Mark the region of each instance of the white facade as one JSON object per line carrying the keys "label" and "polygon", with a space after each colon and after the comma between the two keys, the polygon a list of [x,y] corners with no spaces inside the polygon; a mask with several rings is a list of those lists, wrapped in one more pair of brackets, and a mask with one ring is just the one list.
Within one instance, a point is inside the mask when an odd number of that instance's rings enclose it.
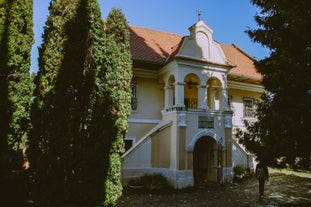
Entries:
{"label": "white facade", "polygon": [[244,150],[233,141],[233,127],[243,127],[243,119],[251,112],[244,110],[249,110],[253,101],[259,98],[263,90],[261,85],[233,80],[227,77],[234,65],[230,64],[220,44],[213,40],[212,36],[213,32],[202,20],[189,28],[190,35],[183,38],[175,52],[167,56],[167,62],[158,70],[153,70],[137,67],[133,68],[134,76],[132,82],[135,89],[135,107],[129,118],[129,129],[127,137],[135,143],[123,156],[122,171],[124,180],[141,176],[145,174],[158,172],[166,176],[175,188],[181,188],[194,185],[198,182],[204,181],[219,182],[227,182],[232,180],[234,164],[249,165],[249,159]]}

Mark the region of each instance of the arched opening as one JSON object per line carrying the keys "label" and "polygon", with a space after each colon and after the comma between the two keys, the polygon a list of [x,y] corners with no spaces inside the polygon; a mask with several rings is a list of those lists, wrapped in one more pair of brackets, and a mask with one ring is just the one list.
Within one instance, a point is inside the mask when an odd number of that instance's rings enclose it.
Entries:
{"label": "arched opening", "polygon": [[207,136],[206,136],[199,138],[195,144],[193,154],[193,173],[194,181],[195,185],[203,185],[207,183],[213,182],[217,182],[218,180],[218,165],[219,159],[218,146],[216,140],[211,137]]}
{"label": "arched opening", "polygon": [[208,86],[207,90],[208,96],[208,108],[212,110],[219,110],[221,106],[220,107],[221,101],[221,83],[218,79],[213,77],[208,80]]}
{"label": "arched opening", "polygon": [[184,89],[184,104],[186,108],[198,108],[198,86],[200,83],[199,78],[194,74],[189,74],[185,77],[184,82],[185,82]]}

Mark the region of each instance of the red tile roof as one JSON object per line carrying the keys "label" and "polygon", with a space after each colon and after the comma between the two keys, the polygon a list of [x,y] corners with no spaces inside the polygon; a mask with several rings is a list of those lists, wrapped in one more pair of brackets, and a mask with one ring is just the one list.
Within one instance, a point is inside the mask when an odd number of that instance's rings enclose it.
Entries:
{"label": "red tile roof", "polygon": [[[132,58],[135,66],[135,62],[146,63],[145,66],[149,63],[156,64],[158,68],[165,65],[167,58],[177,49],[183,38],[183,36],[181,35],[160,31],[144,28],[134,26],[130,26],[130,41]],[[263,77],[256,70],[254,63],[255,59],[250,56],[235,45],[234,44],[230,45],[220,43],[229,64],[236,67],[232,68],[229,74],[232,76],[236,76],[253,79],[260,79]]]}
{"label": "red tile roof", "polygon": [[248,77],[252,77],[256,79],[262,79],[262,74],[258,73],[254,65],[254,63],[256,60],[246,53],[240,49],[240,48],[233,44],[231,45],[224,44],[220,44],[223,51],[230,65],[236,66],[230,70],[230,74],[233,75],[238,75]]}
{"label": "red tile roof", "polygon": [[179,44],[182,40],[183,36],[166,32],[158,31],[134,26],[130,26],[130,39],[131,51],[133,60],[139,60],[158,63],[165,63],[166,59],[172,52],[172,48]]}

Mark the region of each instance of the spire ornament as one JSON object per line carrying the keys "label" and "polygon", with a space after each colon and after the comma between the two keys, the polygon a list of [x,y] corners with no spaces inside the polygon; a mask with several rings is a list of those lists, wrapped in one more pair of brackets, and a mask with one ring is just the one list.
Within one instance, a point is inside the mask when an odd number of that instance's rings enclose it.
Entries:
{"label": "spire ornament", "polygon": [[196,11],[198,16],[198,21],[202,20],[201,19],[202,10],[201,9],[197,9]]}

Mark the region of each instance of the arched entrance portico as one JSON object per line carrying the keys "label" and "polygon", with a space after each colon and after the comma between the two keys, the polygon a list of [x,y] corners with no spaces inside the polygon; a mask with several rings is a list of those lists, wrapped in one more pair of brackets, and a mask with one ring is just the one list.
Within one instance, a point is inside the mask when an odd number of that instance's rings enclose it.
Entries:
{"label": "arched entrance portico", "polygon": [[196,141],[193,152],[193,173],[194,181],[195,185],[204,183],[209,182],[217,182],[218,180],[218,167],[219,159],[218,146],[216,140],[211,137],[207,136],[203,136]]}
{"label": "arched entrance portico", "polygon": [[222,171],[223,165],[224,141],[222,137],[218,136],[214,129],[204,129],[195,134],[190,142],[187,146],[187,151],[192,154],[192,162],[193,178],[194,184],[198,184],[201,182],[221,182],[223,174]]}

